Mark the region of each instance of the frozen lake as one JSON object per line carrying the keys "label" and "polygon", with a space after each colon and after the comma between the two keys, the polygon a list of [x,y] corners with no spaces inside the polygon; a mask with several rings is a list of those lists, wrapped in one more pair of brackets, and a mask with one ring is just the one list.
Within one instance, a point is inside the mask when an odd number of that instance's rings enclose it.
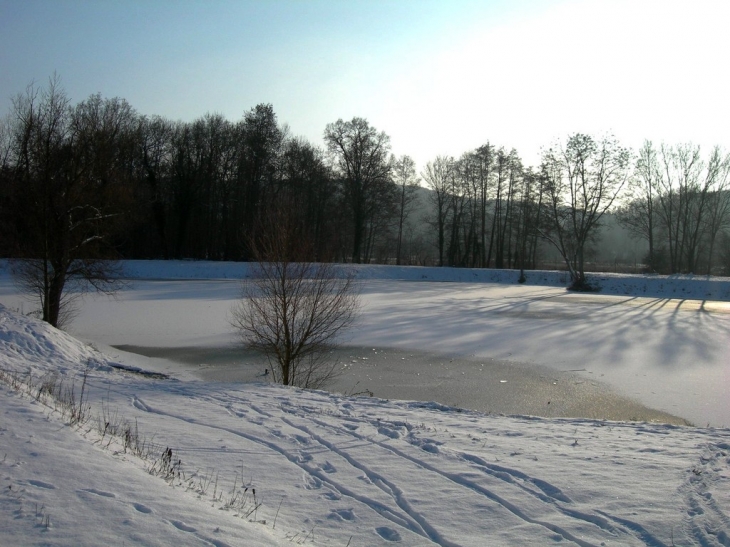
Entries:
{"label": "frozen lake", "polygon": [[[578,373],[557,371],[544,367],[503,361],[448,356],[414,350],[345,346],[333,351],[333,357],[341,365],[342,373],[328,387],[331,391],[347,394],[362,394],[368,391],[378,398],[437,402],[450,406],[511,415],[524,414],[547,417],[577,417],[618,420],[639,420],[686,424],[686,420],[647,407],[636,401],[619,395],[605,383],[582,377]],[[242,382],[266,382],[271,378],[264,373],[267,366],[265,358],[236,346],[216,347],[148,347],[122,345],[105,349],[105,353],[115,356],[115,350],[146,356],[150,360],[139,360],[133,355],[116,354],[123,361],[134,361],[135,365],[172,375],[187,375],[207,381]]]}
{"label": "frozen lake", "polygon": [[[492,412],[627,419],[668,419],[646,407],[703,425],[730,425],[729,387],[730,383],[730,307],[724,302],[595,294],[575,294],[553,287],[488,283],[454,283],[368,279],[362,285],[363,314],[336,356],[345,371],[332,389],[343,392],[370,390],[378,397],[437,401],[444,404]],[[121,346],[126,352],[117,351],[118,358],[173,373],[218,380],[265,381],[266,362],[239,349],[226,317],[240,289],[236,280],[136,280],[114,299],[87,294],[68,332],[100,346]],[[22,304],[7,275],[0,279],[0,303],[17,308]],[[149,357],[134,357],[130,349]]]}

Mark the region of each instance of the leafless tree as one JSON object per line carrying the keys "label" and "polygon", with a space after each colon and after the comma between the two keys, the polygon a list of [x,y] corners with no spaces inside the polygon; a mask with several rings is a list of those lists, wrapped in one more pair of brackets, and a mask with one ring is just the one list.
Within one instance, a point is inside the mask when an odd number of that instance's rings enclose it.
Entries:
{"label": "leafless tree", "polygon": [[367,251],[368,239],[372,242],[372,236],[367,234],[377,223],[377,214],[388,202],[392,202],[394,186],[391,177],[391,164],[389,160],[390,140],[386,134],[371,127],[366,119],[356,117],[348,122],[341,120],[327,125],[324,134],[326,145],[335,168],[344,183],[343,192],[351,214],[353,233],[352,262],[360,263],[363,259],[363,250]]}
{"label": "leafless tree", "polygon": [[651,141],[646,141],[639,151],[633,175],[628,182],[626,202],[618,212],[618,220],[634,237],[646,240],[649,246],[648,265],[652,271],[656,271],[659,265],[656,244],[658,227],[657,201],[661,176],[661,170],[656,150]]}
{"label": "leafless tree", "polygon": [[[492,240],[494,244],[495,268],[511,267],[511,261],[513,256],[512,241],[513,226],[516,216],[514,210],[515,193],[520,184],[523,169],[521,161],[515,149],[507,153],[501,147],[497,152],[495,160],[495,168],[496,172],[494,210],[492,232]],[[487,262],[488,266],[492,245],[491,242]]]}
{"label": "leafless tree", "polygon": [[[712,271],[718,236],[730,223],[730,156],[717,147],[713,148],[706,161],[702,157],[699,146],[690,144],[662,145],[659,151],[655,150],[651,143],[647,141],[640,151],[634,176],[630,183],[627,203],[619,210],[619,221],[635,235],[649,242],[649,264],[652,269],[660,269],[671,273],[696,272],[706,266],[708,274]],[[666,264],[661,262],[666,253]]]}
{"label": "leafless tree", "polygon": [[708,256],[707,273],[712,275],[713,265],[713,260],[719,233],[730,226],[730,155],[721,151],[719,147],[715,147],[712,152],[709,163],[710,169],[714,171],[711,195],[705,221],[708,243]]}
{"label": "leafless tree", "polygon": [[397,188],[398,201],[397,206],[398,226],[398,230],[396,252],[396,264],[401,265],[402,244],[404,225],[412,210],[416,195],[415,193],[418,187],[418,180],[413,159],[405,154],[397,159],[393,158],[393,178]]}
{"label": "leafless tree", "polygon": [[540,220],[541,199],[540,190],[541,186],[539,176],[530,167],[523,171],[521,179],[520,198],[517,207],[517,222],[516,249],[520,271],[518,282],[522,283],[526,282],[525,270],[527,266],[534,268],[534,258],[532,246],[536,244],[537,230]]}
{"label": "leafless tree", "polygon": [[11,127],[11,119],[9,115],[0,119],[0,256],[12,256],[14,249],[16,240],[12,217],[9,213],[11,207],[10,202],[11,194],[12,172],[11,153],[13,146],[13,141]]}
{"label": "leafless tree", "polygon": [[[713,246],[715,237],[724,223],[725,210],[722,206],[716,210],[717,216],[712,213],[713,199],[722,197],[727,184],[727,172],[728,160],[717,147],[713,150],[707,162],[702,159],[700,147],[692,144],[674,146],[662,145],[661,150],[661,176],[659,180],[658,204],[657,211],[667,233],[671,272],[697,272],[700,258],[705,250],[705,245]],[[712,225],[708,227],[708,219]]]}
{"label": "leafless tree", "polygon": [[489,267],[489,257],[491,254],[491,243],[489,254],[487,251],[487,203],[489,198],[488,193],[490,189],[494,159],[494,147],[488,142],[475,150],[474,154],[477,165],[478,194],[479,226],[479,261],[478,265],[481,267]]}
{"label": "leafless tree", "polygon": [[45,90],[30,86],[13,100],[11,168],[7,174],[10,188],[6,212],[14,230],[15,242],[13,271],[21,288],[38,297],[43,320],[60,327],[71,312],[68,305],[78,291],[90,288],[110,293],[119,287],[114,251],[110,244],[110,232],[119,219],[129,165],[125,136],[134,116],[126,102],[118,99],[104,100],[96,95],[72,109],[58,79],[54,76]]}
{"label": "leafless tree", "polygon": [[428,162],[424,170],[421,174],[428,187],[431,191],[429,195],[433,205],[435,218],[428,220],[436,228],[436,246],[438,250],[438,266],[444,266],[444,257],[446,241],[446,225],[449,203],[449,182],[454,162],[453,158],[442,156],[438,156],[434,161]]}
{"label": "leafless tree", "polygon": [[359,309],[359,293],[353,271],[344,271],[331,263],[308,262],[309,246],[302,240],[300,227],[289,217],[279,214],[270,218],[267,228],[256,242],[252,242],[251,248],[257,262],[251,277],[243,282],[241,298],[232,310],[232,324],[238,331],[245,345],[264,354],[270,363],[274,380],[281,384],[314,389],[323,387],[338,374],[337,362],[331,357],[331,349],[342,332],[353,324]]}
{"label": "leafless tree", "polygon": [[565,146],[559,146],[546,152],[543,159],[545,193],[548,200],[548,224],[540,233],[557,248],[565,262],[571,277],[572,286],[577,289],[589,288],[585,275],[585,253],[587,244],[595,236],[600,220],[613,204],[627,180],[630,157],[630,152],[621,146],[612,137],[605,137],[598,141],[587,135],[575,134],[569,138]]}

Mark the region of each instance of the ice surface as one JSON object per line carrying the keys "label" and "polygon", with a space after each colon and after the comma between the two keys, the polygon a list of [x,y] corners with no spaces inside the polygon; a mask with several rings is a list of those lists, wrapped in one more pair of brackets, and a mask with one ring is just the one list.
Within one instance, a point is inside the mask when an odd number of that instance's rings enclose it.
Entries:
{"label": "ice surface", "polygon": [[[528,272],[528,284],[516,284],[517,272],[442,268],[355,266],[362,280],[363,315],[344,343],[351,346],[437,353],[441,358],[489,359],[493,363],[514,363],[543,377],[562,372],[580,377],[587,386],[605,384],[618,394],[648,407],[703,425],[730,425],[730,351],[730,279],[692,276],[651,276],[603,275],[598,279],[603,291],[597,294],[570,293],[560,283],[566,280],[561,272]],[[239,279],[247,274],[246,264],[236,263],[133,261],[125,267],[136,280],[115,299],[87,294],[79,315],[68,330],[82,339],[108,346],[122,345],[161,348],[182,348],[199,352],[206,348],[218,348],[208,354],[214,358],[221,351],[233,353],[237,338],[228,321],[230,309],[239,292]],[[347,391],[360,379],[359,387],[374,390],[386,397],[421,398],[428,390],[429,381],[419,383],[426,388],[396,391],[404,376],[394,369],[391,375],[365,373],[338,387]],[[441,402],[485,410],[515,410],[478,403],[452,382],[442,382],[443,396]],[[0,279],[0,303],[20,307],[8,276]],[[540,394],[524,412],[547,406],[546,394]],[[428,373],[427,362],[417,363],[423,375]],[[719,300],[701,300],[708,293]],[[212,365],[205,356],[198,365]],[[225,379],[225,374],[209,378]]]}

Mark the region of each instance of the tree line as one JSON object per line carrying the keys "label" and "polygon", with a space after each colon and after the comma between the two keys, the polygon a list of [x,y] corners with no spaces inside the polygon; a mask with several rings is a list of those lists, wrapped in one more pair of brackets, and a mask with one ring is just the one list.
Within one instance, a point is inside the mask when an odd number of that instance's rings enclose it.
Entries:
{"label": "tree line", "polygon": [[558,251],[575,285],[584,285],[586,259],[597,245],[604,216],[611,213],[649,248],[644,262],[650,271],[709,273],[730,262],[728,227],[730,221],[729,156],[718,147],[705,154],[695,145],[646,144],[636,153],[622,146],[612,137],[574,134],[544,150],[538,166],[524,166],[518,152],[487,143],[456,158],[441,156],[426,164],[419,174],[411,157],[392,155],[389,136],[362,118],[335,121],[324,127],[322,148],[292,134],[278,119],[271,104],[258,104],[233,123],[219,114],[207,114],[189,123],[139,114],[123,99],[93,95],[74,106],[54,76],[44,88],[32,85],[15,97],[0,130],[0,255],[24,259],[35,268],[26,274],[41,280],[34,288],[52,303],[71,279],[85,279],[105,289],[102,265],[110,258],[184,258],[218,260],[251,260],[256,242],[266,235],[267,219],[284,205],[316,262],[339,261],[528,269],[535,268],[548,244]]}
{"label": "tree line", "polygon": [[[332,123],[325,128],[325,149],[291,135],[287,127],[279,123],[271,104],[260,104],[245,113],[240,121],[232,123],[219,114],[207,114],[191,122],[171,121],[158,116],[141,116],[123,98],[106,99],[96,94],[74,106],[55,80],[46,88],[31,87],[13,100],[13,105],[0,130],[0,169],[5,222],[0,250],[5,257],[37,254],[39,244],[31,234],[40,233],[49,221],[51,210],[59,217],[78,216],[77,204],[92,208],[109,223],[103,241],[125,258],[185,258],[219,260],[248,260],[265,217],[282,202],[292,203],[290,214],[297,216],[319,260],[369,261],[384,239],[394,239],[398,216],[403,226],[417,181],[413,160],[391,156],[389,138],[360,118]],[[59,202],[62,196],[74,201],[65,205]]]}

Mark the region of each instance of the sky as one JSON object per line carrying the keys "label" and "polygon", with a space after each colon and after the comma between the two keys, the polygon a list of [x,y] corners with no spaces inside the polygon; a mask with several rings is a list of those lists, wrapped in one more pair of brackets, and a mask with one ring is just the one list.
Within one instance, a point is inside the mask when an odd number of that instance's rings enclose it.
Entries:
{"label": "sky", "polygon": [[730,78],[726,72],[730,38],[725,26],[730,17],[730,3],[723,0],[524,0],[520,1],[418,0],[240,0],[236,1],[146,0],[0,0],[0,115],[11,112],[12,98],[33,82],[42,87],[55,72],[74,104],[94,93],[126,99],[139,113],[189,121],[210,113],[220,113],[234,122],[259,103],[271,103],[280,121],[289,125],[291,132],[321,146],[326,124],[361,116],[391,137],[392,152],[413,156],[419,169],[439,155],[458,156],[487,142],[517,150],[527,165],[538,163],[541,149],[576,132],[615,135],[624,145],[638,148],[645,139],[672,144],[693,142],[707,149],[715,144],[730,148]]}

